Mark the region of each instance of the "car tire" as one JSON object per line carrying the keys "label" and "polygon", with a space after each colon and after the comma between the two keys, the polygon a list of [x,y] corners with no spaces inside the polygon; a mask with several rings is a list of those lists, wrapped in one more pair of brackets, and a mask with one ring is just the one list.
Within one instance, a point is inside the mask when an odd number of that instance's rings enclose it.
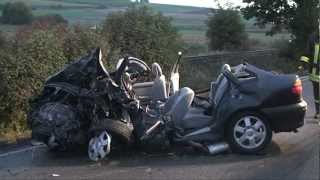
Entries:
{"label": "car tire", "polygon": [[265,149],[270,143],[272,138],[272,131],[270,126],[267,120],[261,115],[257,113],[253,112],[244,112],[236,115],[231,120],[227,125],[226,130],[226,137],[232,151],[237,153],[246,154],[256,154],[261,151]]}

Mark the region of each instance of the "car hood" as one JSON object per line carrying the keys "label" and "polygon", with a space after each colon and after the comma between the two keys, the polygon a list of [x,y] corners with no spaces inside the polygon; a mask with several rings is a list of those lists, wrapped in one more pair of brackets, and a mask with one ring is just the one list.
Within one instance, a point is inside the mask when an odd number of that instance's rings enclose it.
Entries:
{"label": "car hood", "polygon": [[59,84],[63,83],[64,84],[68,84],[70,85],[89,89],[92,82],[94,80],[99,76],[105,76],[110,77],[109,73],[107,71],[103,65],[101,61],[101,50],[98,48],[89,53],[89,54],[65,66],[64,68],[53,75],[48,77],[45,83],[45,85]]}

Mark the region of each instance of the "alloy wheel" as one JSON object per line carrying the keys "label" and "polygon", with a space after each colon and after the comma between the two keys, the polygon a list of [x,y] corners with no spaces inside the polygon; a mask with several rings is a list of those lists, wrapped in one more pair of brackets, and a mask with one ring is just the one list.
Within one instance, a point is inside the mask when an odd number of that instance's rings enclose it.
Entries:
{"label": "alloy wheel", "polygon": [[243,148],[248,149],[253,149],[258,147],[265,141],[267,134],[266,130],[266,126],[263,121],[259,118],[255,116],[245,116],[240,119],[237,122],[234,127],[233,134],[235,140],[237,144]]}

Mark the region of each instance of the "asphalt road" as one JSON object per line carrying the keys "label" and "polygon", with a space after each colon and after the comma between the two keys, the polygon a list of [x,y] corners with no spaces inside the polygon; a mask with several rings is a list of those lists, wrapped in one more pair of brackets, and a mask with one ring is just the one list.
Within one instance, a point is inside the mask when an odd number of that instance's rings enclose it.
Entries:
{"label": "asphalt road", "polygon": [[39,148],[25,147],[19,150],[0,154],[0,180],[9,179],[135,179],[139,180],[146,179],[180,179],[184,180],[193,179],[232,179],[236,180],[240,179],[247,180],[254,179],[277,180],[293,180],[297,179],[306,180],[319,180],[319,165],[320,127],[312,118],[314,106],[311,100],[312,98],[311,83],[304,80],[304,97],[309,105],[308,113],[305,119],[305,125],[300,129],[298,133],[286,133],[274,134],[272,143],[263,155],[248,156],[233,154],[228,154],[212,156],[191,152],[162,154],[147,155],[140,152],[130,152],[114,155],[108,159],[98,163],[89,161],[86,155],[81,153],[73,154],[55,154],[47,152],[45,147]]}

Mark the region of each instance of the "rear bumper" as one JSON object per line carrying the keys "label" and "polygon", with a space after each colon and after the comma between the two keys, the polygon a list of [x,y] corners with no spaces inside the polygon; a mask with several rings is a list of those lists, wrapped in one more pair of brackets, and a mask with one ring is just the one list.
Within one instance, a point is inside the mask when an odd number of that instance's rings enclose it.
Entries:
{"label": "rear bumper", "polygon": [[274,132],[291,132],[304,125],[304,118],[307,108],[307,104],[303,99],[300,103],[283,106],[268,108],[262,109],[262,112],[268,116],[270,124]]}

